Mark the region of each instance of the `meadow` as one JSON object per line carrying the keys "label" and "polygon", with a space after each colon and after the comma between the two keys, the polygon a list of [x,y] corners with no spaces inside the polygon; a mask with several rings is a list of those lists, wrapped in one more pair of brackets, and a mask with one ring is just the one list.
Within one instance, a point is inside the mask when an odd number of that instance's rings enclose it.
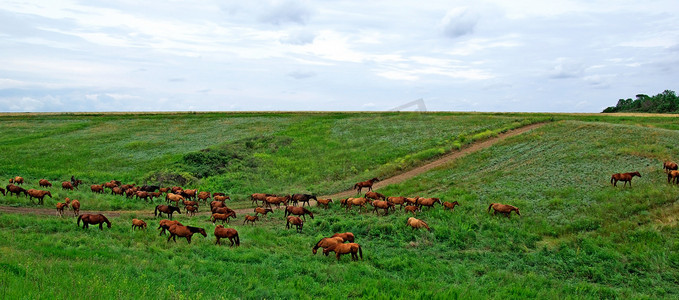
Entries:
{"label": "meadow", "polygon": [[[155,228],[158,221],[145,211],[151,205],[105,195],[97,196],[82,190],[74,193],[96,209],[141,209],[112,218],[112,229],[76,228],[74,218],[0,213],[0,297],[9,299],[94,297],[109,298],[335,298],[358,297],[381,298],[536,298],[545,299],[582,298],[676,298],[679,275],[678,187],[667,184],[661,161],[679,157],[674,118],[625,116],[516,114],[336,114],[206,115],[176,115],[173,122],[157,116],[157,125],[143,122],[146,116],[58,116],[28,120],[13,118],[1,120],[4,179],[19,173],[36,181],[43,173],[66,180],[70,172],[97,183],[112,179],[141,180],[163,173],[191,174],[189,184],[243,196],[252,190],[329,193],[349,188],[354,181],[375,176],[388,176],[432,159],[475,140],[486,138],[513,126],[548,121],[546,125],[474,153],[406,181],[379,189],[382,194],[433,197],[462,203],[453,213],[437,207],[417,214],[431,226],[432,231],[414,231],[404,225],[408,215],[399,209],[385,217],[355,210],[347,212],[336,204],[326,211],[314,206],[315,219],[307,221],[301,234],[286,229],[281,211],[254,225],[242,225],[242,215],[230,225],[240,231],[241,247],[214,246],[213,225],[206,217],[177,217],[185,224],[204,227],[209,237],[195,236],[190,246],[182,239],[170,244]],[[363,248],[363,262],[311,254],[311,247],[322,237],[344,231],[352,231]],[[109,123],[139,126],[110,141],[124,146],[164,132],[166,150],[146,150],[106,146],[87,136],[109,127]],[[222,173],[198,175],[208,159],[189,167],[185,157],[208,152],[241,153],[242,148],[257,149],[250,166],[246,156]],[[55,151],[49,160],[34,155],[50,153],[45,148],[27,146],[30,139],[19,139],[21,131],[44,141],[68,143],[86,149]],[[180,123],[196,131],[194,125],[213,129],[195,132],[190,146],[161,127]],[[487,212],[489,202],[508,203],[520,207],[522,216],[493,216]],[[633,179],[633,187],[614,187],[608,182],[612,173],[639,171],[643,177]],[[131,231],[131,218],[147,219],[149,230]],[[128,167],[103,161],[122,159],[127,155],[135,156],[137,164]],[[34,206],[26,200],[0,196],[3,205]],[[209,127],[226,119],[242,125],[227,129]],[[86,160],[70,165],[64,161],[93,157],[103,165],[92,165]],[[245,207],[248,203],[236,196],[233,205]],[[71,192],[60,192],[46,207]],[[31,129],[35,121],[42,130]]]}

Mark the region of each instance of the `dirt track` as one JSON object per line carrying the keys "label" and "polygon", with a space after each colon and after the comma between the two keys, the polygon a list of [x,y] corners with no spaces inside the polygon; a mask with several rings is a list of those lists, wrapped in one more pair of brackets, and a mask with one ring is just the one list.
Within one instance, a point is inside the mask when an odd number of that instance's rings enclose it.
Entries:
{"label": "dirt track", "polygon": [[[546,123],[539,123],[530,125],[506,132],[495,137],[479,142],[474,143],[458,151],[452,152],[434,161],[392,177],[383,180],[374,184],[373,188],[376,189],[392,184],[399,183],[464,156],[471,153],[487,148],[509,137],[515,136],[540,127]],[[50,208],[14,207],[4,206],[0,206],[0,213],[11,213],[28,214],[51,215],[56,216],[56,208]],[[83,210],[81,213],[101,213],[111,217],[116,217],[126,213],[146,214],[150,211],[87,211]],[[349,190],[338,193],[319,197],[324,198],[330,198],[335,199],[346,198],[357,194],[355,190]],[[254,212],[252,208],[247,208],[243,209],[235,209],[236,213],[242,215]],[[64,214],[72,217],[72,211],[70,210]],[[207,212],[203,212],[198,214],[207,216]],[[312,200],[312,206],[317,204]]]}

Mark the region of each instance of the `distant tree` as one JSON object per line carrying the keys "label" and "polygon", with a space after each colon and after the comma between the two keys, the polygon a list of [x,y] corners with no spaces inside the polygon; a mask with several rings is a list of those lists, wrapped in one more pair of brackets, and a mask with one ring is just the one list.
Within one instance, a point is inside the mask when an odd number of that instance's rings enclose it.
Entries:
{"label": "distant tree", "polygon": [[665,91],[654,96],[650,96],[643,94],[637,94],[635,99],[619,99],[616,106],[608,107],[602,111],[605,113],[622,112],[637,112],[660,113],[679,113],[679,98],[674,91],[666,90]]}

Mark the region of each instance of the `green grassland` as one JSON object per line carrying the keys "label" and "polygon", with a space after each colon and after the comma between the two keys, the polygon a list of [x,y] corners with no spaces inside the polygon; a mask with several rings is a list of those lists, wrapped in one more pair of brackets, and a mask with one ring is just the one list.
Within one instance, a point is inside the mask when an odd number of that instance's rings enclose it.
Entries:
{"label": "green grassland", "polygon": [[[203,217],[178,216],[184,224],[205,227],[209,237],[195,236],[190,246],[184,239],[168,243],[155,229],[158,220],[143,213],[124,213],[113,219],[112,229],[76,228],[74,219],[32,215],[0,214],[0,299],[97,297],[104,298],[335,298],[358,297],[381,298],[529,298],[552,299],[575,298],[677,298],[679,278],[679,232],[677,228],[679,187],[667,184],[661,161],[679,158],[678,135],[672,118],[619,117],[517,114],[320,114],[222,115],[169,116],[189,129],[235,118],[242,128],[220,133],[223,127],[196,133],[195,146],[178,141],[177,135],[144,123],[147,116],[59,116],[35,120],[6,119],[1,122],[4,178],[18,174],[36,180],[44,173],[66,180],[70,171],[96,182],[110,179],[141,180],[159,172],[196,175],[208,159],[188,167],[186,157],[202,149],[233,154],[243,147],[258,151],[252,163],[247,156],[226,172],[211,174],[189,181],[207,190],[219,189],[242,195],[255,188],[278,192],[305,189],[322,194],[344,189],[355,179],[392,174],[439,156],[438,152],[417,156],[421,152],[443,147],[444,152],[518,124],[554,120],[543,127],[515,137],[408,180],[379,190],[386,195],[429,196],[462,203],[454,212],[426,208],[417,216],[430,224],[432,231],[414,231],[404,225],[407,215],[399,210],[387,216],[345,210],[337,205],[328,210],[313,208],[315,220],[308,220],[301,235],[285,228],[281,211],[253,226],[242,226],[242,215],[231,225],[240,232],[242,247],[214,246],[213,225]],[[44,168],[32,154],[46,149],[31,148],[18,132],[54,142],[68,140],[56,136],[64,133],[87,148],[99,144],[81,136],[126,122],[143,136],[164,135],[168,152],[137,150],[135,161],[146,162],[130,167],[114,164],[92,166],[87,161],[63,166],[68,158],[96,157],[117,160],[130,151],[104,147],[90,154],[86,150],[56,151]],[[311,246],[323,236],[351,230],[363,248],[364,260],[357,262],[311,254]],[[105,195],[87,203],[93,207],[118,209],[150,207]],[[510,204],[520,207],[522,217],[493,216],[485,211],[491,201]],[[633,187],[612,187],[609,181],[611,173],[639,171],[643,177],[633,179]],[[143,218],[150,224],[147,231],[131,231],[131,218]],[[26,200],[0,196],[5,205],[31,206]],[[139,136],[115,137],[121,145],[135,144]],[[47,135],[31,128],[34,121],[55,132]],[[157,122],[168,126],[174,123],[156,115]],[[238,172],[254,170],[258,176],[251,177]],[[283,142],[284,146],[271,148],[270,141]],[[72,192],[60,192],[50,204]],[[86,198],[91,194],[80,190],[76,195]],[[260,129],[259,133],[250,132],[249,126]],[[272,119],[279,125],[268,127]]]}

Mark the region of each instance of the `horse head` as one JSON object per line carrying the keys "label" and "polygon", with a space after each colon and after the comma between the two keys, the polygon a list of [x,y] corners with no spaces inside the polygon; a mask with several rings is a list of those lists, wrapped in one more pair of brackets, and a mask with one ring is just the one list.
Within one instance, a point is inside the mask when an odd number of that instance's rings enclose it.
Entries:
{"label": "horse head", "polygon": [[634,171],[636,172],[632,173],[633,176],[637,176],[641,178],[642,177],[638,171]]}

